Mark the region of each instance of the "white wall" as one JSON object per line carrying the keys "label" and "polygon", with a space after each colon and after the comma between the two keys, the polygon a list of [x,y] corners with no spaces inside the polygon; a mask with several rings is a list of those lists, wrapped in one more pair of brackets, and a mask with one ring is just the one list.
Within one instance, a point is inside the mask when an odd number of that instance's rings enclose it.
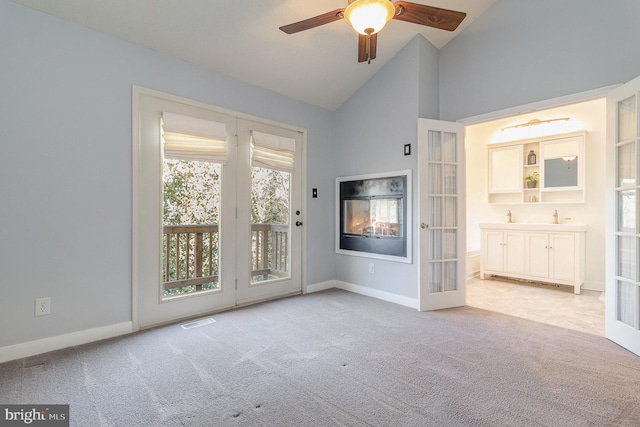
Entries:
{"label": "white wall", "polygon": [[[604,162],[606,146],[606,103],[605,98],[571,105],[468,126],[465,130],[467,169],[467,250],[472,251],[480,249],[481,234],[478,225],[485,222],[505,222],[507,209],[512,211],[514,222],[550,223],[554,209],[558,210],[560,222],[582,223],[588,225],[586,236],[586,256],[585,289],[604,290],[605,266],[604,238],[605,220],[605,173]],[[586,203],[538,204],[489,204],[487,194],[488,188],[488,144],[493,143],[532,138],[582,130],[587,130],[586,146]],[[525,127],[501,132],[502,128],[517,124],[525,123],[532,119],[543,120],[561,117],[570,117],[570,121],[538,126]]]}
{"label": "white wall", "polygon": [[[423,78],[422,74],[432,73],[437,64],[437,49],[422,37],[418,35],[393,58],[369,81],[354,94],[336,113],[336,165],[336,176],[346,176],[412,169],[414,186],[413,201],[417,200],[416,183],[417,149],[417,122],[420,112],[435,114],[438,110],[437,86],[419,83]],[[415,255],[417,251],[417,230],[415,226],[417,215],[417,203],[414,203],[413,251],[414,255],[413,263],[409,264],[345,255],[336,255],[336,279],[349,283],[415,299],[418,297],[418,273]],[[403,146],[408,143],[412,145],[412,156],[403,156]],[[372,261],[375,265],[375,274],[370,274],[368,266]],[[431,82],[438,81],[430,77]]]}
{"label": "white wall", "polygon": [[640,75],[640,45],[638,41],[638,19],[640,15],[640,2],[636,0],[497,0],[488,10],[440,51],[440,82],[441,106],[440,117],[444,120],[456,120],[511,107],[573,94],[628,81]]}
{"label": "white wall", "polygon": [[[333,230],[333,139],[332,112],[305,104],[200,68],[176,59],[78,26],[5,0],[0,0],[0,98],[0,120],[3,136],[0,146],[0,322],[0,347],[131,321],[132,161],[131,147],[132,85],[147,87],[251,115],[295,125],[308,129],[308,188],[318,187],[319,199],[309,199],[305,225],[308,235],[308,268],[304,273],[309,284],[334,279],[333,238],[327,230]],[[51,297],[51,316],[34,317],[34,300],[39,297]]]}
{"label": "white wall", "polygon": [[[334,183],[337,176],[416,168],[417,117],[454,120],[626,81],[640,73],[640,44],[636,43],[640,2],[633,0],[606,2],[599,0],[499,0],[484,14],[439,52],[421,37],[413,40],[335,113],[314,107],[52,17],[5,0],[0,0],[0,94],[0,116],[3,139],[0,145],[0,285],[4,293],[0,301],[0,347],[131,320],[131,85],[139,85],[248,114],[308,129],[307,191],[318,187],[319,198],[308,200],[305,227],[308,233],[306,281],[311,284],[337,279],[411,298],[417,298],[417,265],[376,261],[376,275],[368,275],[368,259],[334,255]],[[52,316],[33,318],[34,298],[52,296]],[[410,142],[414,148],[412,156],[402,156],[402,146]],[[588,271],[588,279],[599,280],[597,271]],[[532,214],[542,219],[547,211]]]}

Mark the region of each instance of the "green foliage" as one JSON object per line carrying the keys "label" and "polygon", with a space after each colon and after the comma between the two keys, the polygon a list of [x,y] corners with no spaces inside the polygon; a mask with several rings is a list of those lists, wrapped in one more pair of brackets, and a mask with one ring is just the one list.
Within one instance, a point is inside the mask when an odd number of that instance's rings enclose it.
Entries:
{"label": "green foliage", "polygon": [[[220,223],[222,165],[205,162],[165,159],[163,167],[163,225],[216,225]],[[287,225],[289,221],[291,174],[264,168],[253,167],[252,171],[251,202],[251,216],[252,224],[270,224]],[[173,237],[168,243],[164,234],[163,243],[162,278],[169,282],[193,277],[195,270],[195,241],[190,240],[188,247],[184,237],[178,244]],[[204,275],[217,276],[219,259],[219,235],[216,231],[209,237],[205,234],[202,262],[206,269]],[[199,290],[196,286],[186,286],[167,289],[163,295],[167,297],[209,290],[216,290],[220,288],[220,283],[205,283]],[[273,263],[273,235],[268,238],[268,265]],[[166,251],[167,243],[169,247],[168,273],[164,271],[167,266]],[[253,258],[257,256],[256,247],[252,247]],[[286,247],[286,243],[280,243],[281,247]],[[187,268],[187,257],[189,257],[189,267]],[[286,232],[283,238],[286,242]]]}
{"label": "green foliage", "polygon": [[220,183],[221,165],[207,162],[187,161],[166,159],[164,163],[163,181],[164,185],[163,222],[166,225],[195,224],[218,224],[220,209]]}
{"label": "green foliage", "polygon": [[536,171],[532,173],[526,176],[525,175],[525,180],[528,181],[535,182],[535,183],[539,182],[539,173]]}
{"label": "green foliage", "polygon": [[290,187],[290,173],[257,167],[252,167],[252,187],[251,198],[252,202],[251,219],[253,224],[278,224],[285,225],[289,223]]}

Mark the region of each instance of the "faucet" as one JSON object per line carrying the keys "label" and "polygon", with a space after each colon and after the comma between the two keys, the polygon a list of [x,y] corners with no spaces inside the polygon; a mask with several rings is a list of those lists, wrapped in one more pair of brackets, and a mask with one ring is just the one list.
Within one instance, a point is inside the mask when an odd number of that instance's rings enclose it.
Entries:
{"label": "faucet", "polygon": [[553,220],[552,224],[559,224],[558,219],[558,213],[557,208],[554,212],[553,216]]}
{"label": "faucet", "polygon": [[511,223],[513,222],[512,219],[512,214],[510,210],[508,210],[506,216],[507,214],[507,223]]}

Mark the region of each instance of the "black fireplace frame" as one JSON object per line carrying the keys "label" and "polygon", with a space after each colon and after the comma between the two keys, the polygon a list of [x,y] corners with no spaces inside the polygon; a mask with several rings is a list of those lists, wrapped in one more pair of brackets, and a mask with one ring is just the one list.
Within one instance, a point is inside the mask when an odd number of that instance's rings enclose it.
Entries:
{"label": "black fireplace frame", "polygon": [[[412,170],[402,170],[389,172],[350,176],[336,178],[336,253],[341,254],[388,260],[407,263],[412,263]],[[379,235],[367,232],[351,233],[345,230],[345,201],[356,200],[374,200],[377,199],[400,199],[402,210],[401,236],[391,234]]]}

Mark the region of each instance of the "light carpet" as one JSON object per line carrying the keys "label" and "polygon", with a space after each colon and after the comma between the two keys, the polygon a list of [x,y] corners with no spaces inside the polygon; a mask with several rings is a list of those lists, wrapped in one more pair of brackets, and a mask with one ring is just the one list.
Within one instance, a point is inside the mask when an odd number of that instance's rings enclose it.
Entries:
{"label": "light carpet", "polygon": [[485,426],[640,426],[640,358],[601,337],[469,307],[424,313],[398,305],[339,290],[327,291],[278,300],[213,315],[217,322],[185,331],[179,324],[164,326],[136,334],[10,362],[0,365],[0,403],[70,403],[71,426]]}

